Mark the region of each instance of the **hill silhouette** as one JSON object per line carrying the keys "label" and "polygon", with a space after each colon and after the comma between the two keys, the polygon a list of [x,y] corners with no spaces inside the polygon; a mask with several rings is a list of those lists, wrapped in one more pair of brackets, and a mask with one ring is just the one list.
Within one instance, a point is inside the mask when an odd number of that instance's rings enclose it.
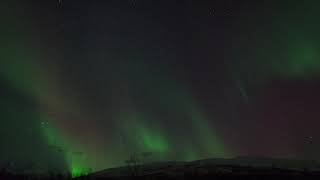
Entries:
{"label": "hill silhouette", "polygon": [[199,160],[190,162],[173,161],[171,162],[157,162],[133,166],[125,166],[117,168],[108,169],[88,175],[87,178],[94,179],[124,179],[133,177],[151,179],[175,179],[212,178],[217,177],[229,179],[228,178],[244,177],[242,178],[257,177],[284,178],[284,179],[289,178],[320,177],[320,163],[316,161],[272,158],[264,157],[255,157],[243,156],[230,159],[216,158]]}

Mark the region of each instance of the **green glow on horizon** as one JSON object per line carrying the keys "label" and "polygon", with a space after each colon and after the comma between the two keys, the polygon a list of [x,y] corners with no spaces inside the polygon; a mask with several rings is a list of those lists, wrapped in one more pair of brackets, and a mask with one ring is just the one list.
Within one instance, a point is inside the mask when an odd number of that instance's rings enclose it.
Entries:
{"label": "green glow on horizon", "polygon": [[136,147],[138,151],[147,152],[154,152],[158,153],[163,154],[167,153],[170,149],[170,145],[168,140],[160,129],[154,127],[150,127],[147,122],[151,119],[148,118],[144,115],[140,113],[131,113],[123,117],[123,123],[128,126],[126,126],[123,130],[130,142],[134,142],[134,146]]}
{"label": "green glow on horizon", "polygon": [[185,147],[184,153],[182,153],[184,160],[195,160],[204,158],[219,157],[232,157],[232,152],[228,150],[220,137],[216,134],[214,125],[214,121],[210,120],[206,117],[206,114],[202,111],[201,107],[192,96],[186,91],[182,89],[175,90],[180,93],[170,99],[174,99],[174,102],[171,102],[176,106],[175,108],[183,117],[187,117],[186,120],[190,121],[191,125],[189,132],[193,134],[189,134],[193,141],[188,142],[184,145]]}
{"label": "green glow on horizon", "polygon": [[81,170],[83,169],[76,167],[72,167],[71,170],[71,176],[72,178],[77,177],[84,175],[86,174]]}
{"label": "green glow on horizon", "polygon": [[[156,110],[159,102],[159,109],[169,107],[171,114],[178,114],[177,118],[187,121],[193,125],[189,127],[191,134],[184,137],[172,136],[175,132],[165,129],[171,124],[163,124],[163,120],[152,116],[145,112],[138,112],[130,114],[119,122],[121,126],[128,126],[119,130],[124,132],[130,149],[125,149],[123,153],[131,153],[130,151],[148,152],[159,153],[160,160],[169,160],[172,158],[187,160],[195,160],[201,158],[203,154],[207,156],[211,155],[218,156],[227,154],[224,145],[218,139],[215,133],[215,129],[210,125],[209,121],[201,111],[198,105],[191,101],[191,95],[185,95],[186,88],[180,87],[178,83],[167,78],[161,78],[167,75],[160,73],[158,79],[151,78],[143,79],[145,77],[153,77],[154,73],[150,72],[145,76],[139,77],[135,71],[132,76],[135,79],[142,79],[140,86],[155,97],[150,97],[156,104],[152,104]],[[20,48],[27,45],[24,41],[23,36],[28,37],[33,35],[25,34],[17,28],[15,33],[11,35],[13,39],[8,38],[10,44],[2,51],[3,59],[0,63],[0,76],[15,88],[21,91],[25,94],[35,99],[40,105],[45,104],[49,111],[57,112],[62,111],[80,111],[81,108],[86,109],[87,104],[82,104],[78,106],[76,102],[70,103],[68,97],[59,94],[59,83],[62,79],[54,80],[54,76],[50,75],[47,67],[42,62],[43,54],[33,53],[34,52],[43,52],[31,46],[27,48]],[[76,156],[72,152],[81,148],[74,145],[75,139],[70,138],[66,132],[55,125],[56,119],[42,118],[43,122],[38,122],[41,126],[43,136],[45,137],[47,144],[61,154],[65,162],[72,177],[76,177],[90,173],[88,160],[83,157]],[[113,158],[108,158],[109,154],[100,154],[98,155],[106,159],[105,167]],[[107,144],[107,147],[97,147],[97,149],[114,148],[113,144]],[[120,156],[115,150],[113,156]],[[170,153],[175,153],[178,157],[173,157]],[[184,143],[180,146],[175,147],[180,142]],[[193,140],[198,144],[193,144]],[[172,116],[168,118],[176,118]],[[151,88],[146,86],[153,86]]]}
{"label": "green glow on horizon", "polygon": [[160,133],[156,133],[155,131],[152,132],[145,128],[140,127],[138,131],[139,132],[143,142],[144,148],[152,152],[159,152],[163,153],[168,151],[169,149],[169,145],[167,141],[165,139]]}
{"label": "green glow on horizon", "polygon": [[197,108],[191,106],[189,111],[191,119],[192,119],[193,126],[195,129],[197,133],[195,136],[198,137],[199,142],[201,142],[200,147],[201,145],[201,154],[203,154],[208,157],[226,157],[230,156],[231,153],[227,151],[223,144],[219,139],[214,133],[208,121],[205,117],[203,113]]}
{"label": "green glow on horizon", "polygon": [[[232,153],[228,151],[223,143],[215,133],[212,122],[208,120],[204,112],[202,112],[198,104],[192,100],[192,96],[186,93],[182,93],[178,88],[173,85],[174,93],[171,94],[172,96],[159,97],[162,104],[168,104],[176,114],[175,118],[179,118],[183,131],[187,130],[189,134],[189,136],[180,135],[174,136],[175,132],[163,128],[167,127],[163,125],[157,119],[158,117],[147,116],[144,112],[136,112],[130,113],[126,112],[122,112],[119,120],[121,128],[127,143],[134,153],[149,152],[158,153],[160,160],[178,160],[189,161],[214,157],[231,157]],[[186,121],[186,127],[184,127],[183,121]],[[165,92],[166,95],[170,94],[169,92]],[[185,129],[185,128],[189,128],[189,130]]]}
{"label": "green glow on horizon", "polygon": [[50,147],[55,149],[58,152],[62,153],[66,162],[68,167],[68,171],[69,171],[72,177],[76,177],[90,173],[89,166],[86,161],[87,160],[82,157],[78,157],[72,153],[73,151],[77,149],[76,147],[71,145],[71,143],[68,143],[66,138],[61,136],[63,134],[57,130],[59,129],[53,125],[55,124],[53,124],[47,121],[43,121],[41,124],[43,132],[43,133],[46,137],[47,143]]}
{"label": "green glow on horizon", "polygon": [[70,171],[71,173],[71,177],[73,178],[81,176],[87,175],[92,172],[90,171],[92,170],[90,170],[84,166],[79,165],[77,164],[73,164],[71,167]]}
{"label": "green glow on horizon", "polygon": [[[186,121],[191,121],[192,127],[188,127],[192,133],[189,137],[181,137],[171,136],[176,133],[164,128],[171,124],[164,124],[163,120],[142,111],[135,112],[127,115],[119,121],[119,131],[123,131],[125,137],[129,148],[124,150],[121,155],[116,150],[112,156],[124,156],[134,152],[149,152],[156,153],[159,160],[170,160],[174,158],[185,160],[197,160],[203,152],[207,155],[223,155],[225,150],[222,143],[218,141],[213,128],[211,129],[208,121],[200,111],[197,105],[190,101],[191,96],[183,93],[187,90],[183,87],[180,87],[178,83],[161,73],[156,81],[152,78],[144,79],[145,73],[140,78],[136,72],[132,72],[134,79],[142,79],[140,87],[154,95],[150,99],[156,104],[153,104],[156,110],[159,102],[159,109],[169,107],[171,114],[178,113],[177,118],[182,119],[186,117]],[[86,104],[77,103],[68,101],[68,97],[64,96],[60,94],[59,83],[62,80],[50,74],[45,65],[41,63],[41,58],[46,57],[41,54],[34,53],[20,47],[20,42],[24,35],[23,33],[12,34],[16,38],[8,45],[4,51],[0,52],[4,54],[4,61],[0,61],[0,76],[8,82],[15,88],[19,90],[38,101],[40,105],[44,104],[48,110],[53,112],[66,111],[79,112],[81,108],[86,109]],[[63,130],[54,124],[57,120],[48,118],[42,118],[43,122],[38,122],[41,125],[42,133],[48,145],[53,148],[62,155],[61,161],[65,162],[72,177],[77,177],[88,173],[89,162],[93,162],[94,158],[87,159],[75,155],[71,152],[84,148],[80,148],[74,144],[77,139],[73,139]],[[106,157],[110,154],[101,154],[99,156],[106,156],[105,165],[104,169],[113,162],[112,157]],[[97,149],[103,149],[114,148],[113,144],[107,144],[106,147],[97,147]],[[148,76],[152,77],[155,73],[149,72]],[[171,153],[175,154],[180,157],[172,157]],[[197,141],[198,145],[193,145],[193,141]],[[183,142],[182,146],[175,146],[181,142]],[[34,52],[40,52],[38,48]],[[82,143],[80,137],[78,142]],[[152,87],[147,87],[149,83]],[[45,116],[45,112],[41,112]],[[118,160],[120,157],[114,158]],[[192,140],[187,138],[193,138]]]}

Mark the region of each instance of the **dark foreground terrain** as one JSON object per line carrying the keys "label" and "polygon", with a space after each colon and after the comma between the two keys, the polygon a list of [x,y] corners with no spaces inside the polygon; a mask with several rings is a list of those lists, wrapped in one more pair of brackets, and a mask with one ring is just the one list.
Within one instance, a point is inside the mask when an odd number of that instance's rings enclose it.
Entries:
{"label": "dark foreground terrain", "polygon": [[152,163],[141,165],[130,165],[122,167],[109,169],[76,178],[72,178],[69,176],[56,175],[54,174],[42,176],[24,175],[19,175],[1,172],[0,179],[26,179],[30,180],[35,179],[76,179],[80,180],[95,179],[112,179],[116,180],[125,179],[144,179],[148,180],[167,179],[177,180],[190,179],[246,179],[298,179],[320,179],[320,164],[315,161],[309,161],[263,158],[252,158],[240,157],[242,158],[226,159],[209,159],[190,162],[170,162]]}
{"label": "dark foreground terrain", "polygon": [[[277,169],[260,169],[240,167],[220,167],[221,169],[212,172],[208,172],[200,170],[194,170],[182,172],[177,172],[177,174],[169,174],[172,172],[157,172],[149,174],[139,175],[129,175],[117,176],[113,177],[109,176],[104,177],[102,176],[94,177],[96,176],[85,176],[74,178],[58,175],[42,177],[29,175],[5,175],[1,174],[0,177],[1,180],[13,180],[17,179],[34,180],[46,179],[59,180],[69,179],[88,180],[104,180],[102,179],[109,180],[133,179],[152,180],[164,179],[175,180],[180,180],[211,179],[219,179],[223,180],[234,179],[257,179],[261,180],[266,179],[295,179],[293,180],[311,179],[320,180],[320,172],[294,171]],[[234,172],[228,172],[230,168]],[[222,172],[216,172],[220,170]]]}

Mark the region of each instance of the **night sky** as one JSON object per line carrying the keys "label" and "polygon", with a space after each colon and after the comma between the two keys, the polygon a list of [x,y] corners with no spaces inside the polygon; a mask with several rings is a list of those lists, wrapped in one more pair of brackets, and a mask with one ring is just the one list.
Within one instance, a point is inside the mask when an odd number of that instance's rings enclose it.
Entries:
{"label": "night sky", "polygon": [[229,158],[239,156],[261,156],[306,159],[320,159],[320,155],[316,154],[320,149],[320,22],[319,1],[223,0],[218,1],[178,0],[112,0],[104,1],[94,0],[26,1],[10,0],[1,2],[0,55],[0,164],[9,164],[17,168],[30,167],[34,169],[66,170],[76,175],[90,168],[94,171],[123,165],[130,155],[151,151],[154,160],[180,160],[187,161],[208,158]]}

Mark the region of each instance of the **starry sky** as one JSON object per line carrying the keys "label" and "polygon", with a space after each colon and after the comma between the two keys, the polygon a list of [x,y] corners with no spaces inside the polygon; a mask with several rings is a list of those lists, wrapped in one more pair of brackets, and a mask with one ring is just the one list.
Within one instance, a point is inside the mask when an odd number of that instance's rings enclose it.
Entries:
{"label": "starry sky", "polygon": [[239,156],[261,156],[306,159],[320,159],[316,153],[320,148],[319,140],[320,114],[320,30],[318,1],[284,1],[214,0],[210,1],[174,0],[167,1],[135,0],[86,1],[76,0],[47,1],[43,2],[11,0],[1,2],[1,25],[0,34],[2,45],[0,52],[0,143],[0,164],[11,164],[19,170],[26,168],[69,171],[75,176],[80,173],[124,165],[129,156],[151,152],[154,161],[180,160],[187,161],[213,157],[228,158]]}

